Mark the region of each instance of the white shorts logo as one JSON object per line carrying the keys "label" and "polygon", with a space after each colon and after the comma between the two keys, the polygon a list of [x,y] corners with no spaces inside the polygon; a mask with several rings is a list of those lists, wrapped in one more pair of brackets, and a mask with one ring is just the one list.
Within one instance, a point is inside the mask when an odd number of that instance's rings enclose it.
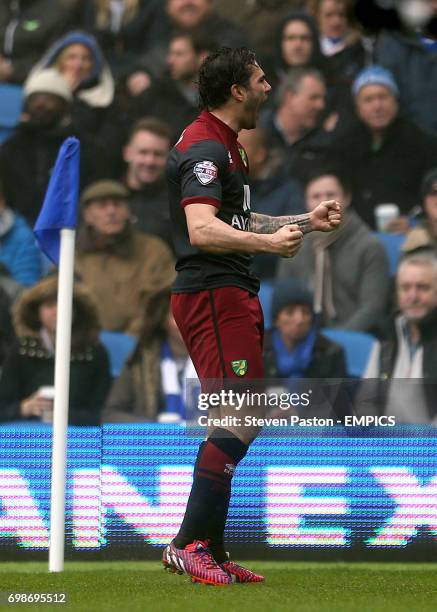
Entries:
{"label": "white shorts logo", "polygon": [[210,183],[217,178],[218,174],[218,169],[212,161],[207,161],[197,162],[193,170],[198,180],[202,185],[206,185]]}

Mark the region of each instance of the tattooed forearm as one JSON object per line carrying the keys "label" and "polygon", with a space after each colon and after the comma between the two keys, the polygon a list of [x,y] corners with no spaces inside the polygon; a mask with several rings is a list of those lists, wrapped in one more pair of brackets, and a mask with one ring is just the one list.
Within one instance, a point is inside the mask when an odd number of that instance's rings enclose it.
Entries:
{"label": "tattooed forearm", "polygon": [[298,215],[277,216],[277,217],[250,212],[249,231],[261,234],[268,234],[276,232],[280,228],[285,225],[293,224],[294,225],[298,225],[303,234],[305,234],[312,231],[312,227],[309,213]]}

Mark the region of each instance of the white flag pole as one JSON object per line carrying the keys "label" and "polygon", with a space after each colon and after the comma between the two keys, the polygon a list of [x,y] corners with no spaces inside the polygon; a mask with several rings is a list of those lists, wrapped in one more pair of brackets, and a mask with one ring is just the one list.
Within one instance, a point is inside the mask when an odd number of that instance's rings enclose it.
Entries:
{"label": "white flag pole", "polygon": [[74,263],[75,229],[61,229],[60,250],[57,304],[56,345],[55,358],[55,387],[52,452],[51,489],[50,533],[49,560],[49,572],[61,572],[64,568],[65,510],[68,418],[70,377],[72,310]]}

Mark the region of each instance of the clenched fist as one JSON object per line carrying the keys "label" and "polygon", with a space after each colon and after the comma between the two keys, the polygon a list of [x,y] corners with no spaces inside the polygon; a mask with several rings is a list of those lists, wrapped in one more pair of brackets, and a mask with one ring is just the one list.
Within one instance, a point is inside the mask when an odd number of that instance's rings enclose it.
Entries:
{"label": "clenched fist", "polygon": [[340,203],[334,200],[329,200],[327,201],[322,201],[310,214],[310,218],[312,229],[315,231],[329,232],[335,229],[340,225],[342,217],[342,207]]}
{"label": "clenched fist", "polygon": [[279,255],[283,257],[290,257],[294,256],[300,247],[302,242],[303,234],[297,225],[285,225],[279,229],[274,233],[270,235],[271,247],[271,252]]}

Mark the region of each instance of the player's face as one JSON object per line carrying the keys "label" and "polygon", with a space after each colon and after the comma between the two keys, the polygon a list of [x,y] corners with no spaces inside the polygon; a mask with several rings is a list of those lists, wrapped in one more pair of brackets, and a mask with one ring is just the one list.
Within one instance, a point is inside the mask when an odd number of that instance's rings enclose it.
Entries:
{"label": "player's face", "polygon": [[189,80],[196,74],[199,68],[199,59],[193,48],[190,38],[186,37],[179,37],[181,38],[176,38],[171,41],[167,57],[167,64],[172,79],[177,80]]}
{"label": "player's face", "polygon": [[42,327],[52,334],[56,332],[57,306],[56,299],[50,299],[41,303],[38,310],[38,314],[40,323]]}
{"label": "player's face", "polygon": [[392,123],[398,112],[398,104],[394,96],[385,86],[379,85],[367,85],[359,91],[356,101],[357,112],[362,121],[372,130],[379,130],[384,129]]}
{"label": "player's face", "polygon": [[400,267],[397,279],[397,287],[398,301],[401,312],[411,321],[419,321],[437,306],[437,280],[435,272],[432,266],[418,265],[411,263]]}
{"label": "player's face", "polygon": [[253,68],[248,87],[246,89],[246,96],[243,108],[243,115],[240,128],[245,129],[252,129],[256,127],[256,123],[261,105],[266,101],[271,88],[270,84],[267,81],[263,70],[257,65]]}
{"label": "player's face", "polygon": [[306,189],[305,196],[305,202],[307,210],[310,212],[316,208],[322,201],[333,200],[341,202],[346,206],[350,203],[350,197],[345,192],[336,176],[329,175],[324,176],[320,176],[309,183]]}
{"label": "player's face", "polygon": [[319,29],[322,35],[331,38],[343,38],[346,34],[348,25],[347,20],[346,5],[344,0],[322,0],[319,7],[318,18]]}
{"label": "player's face", "polygon": [[128,220],[130,213],[127,201],[108,197],[90,202],[84,210],[83,215],[86,224],[93,228],[97,234],[104,236],[112,236],[121,233],[124,229]]}
{"label": "player's face", "polygon": [[287,66],[294,67],[307,65],[310,61],[313,49],[312,35],[310,29],[306,23],[302,21],[294,20],[288,23],[284,28],[282,36],[281,48],[283,58]]}
{"label": "player's face", "polygon": [[146,131],[139,131],[133,137],[124,150],[124,158],[128,165],[128,173],[133,176],[135,183],[139,185],[146,185],[154,183],[161,179],[164,175],[165,167],[169,152],[169,144],[168,140],[150,132]]}
{"label": "player's face", "polygon": [[285,344],[291,344],[299,341],[306,337],[310,331],[313,320],[313,315],[311,307],[305,304],[290,304],[281,309],[277,316],[275,324]]}

